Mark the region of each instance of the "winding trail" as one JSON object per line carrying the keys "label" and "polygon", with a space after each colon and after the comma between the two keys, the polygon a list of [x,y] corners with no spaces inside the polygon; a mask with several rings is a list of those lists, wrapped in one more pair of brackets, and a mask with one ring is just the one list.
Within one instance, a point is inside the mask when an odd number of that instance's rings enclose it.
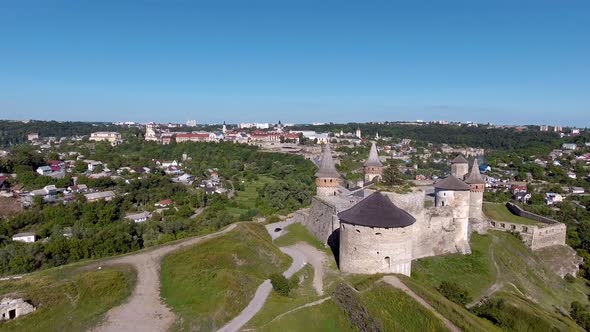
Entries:
{"label": "winding trail", "polygon": [[[320,296],[323,295],[323,281],[324,269],[323,265],[326,259],[325,254],[307,243],[301,242],[292,246],[279,248],[282,252],[288,255],[293,259],[293,264],[282,274],[288,279],[310,262],[314,269],[314,276],[313,285]],[[258,288],[254,297],[242,312],[228,323],[218,330],[218,332],[233,332],[238,331],[252,319],[263,307],[272,290],[272,286],[269,280],[265,280]],[[285,221],[271,224],[265,226],[268,232],[273,240],[286,233],[284,228],[296,222],[293,218]],[[276,232],[275,229],[281,229]]]}
{"label": "winding trail", "polygon": [[98,332],[145,331],[168,331],[175,320],[175,316],[160,298],[160,265],[162,257],[176,250],[199,243],[206,240],[217,237],[234,229],[237,224],[233,224],[218,232],[188,239],[182,241],[133,254],[107,260],[96,264],[101,265],[128,264],[133,266],[137,273],[137,282],[133,291],[127,302],[108,311],[103,322],[91,331]]}
{"label": "winding trail", "polygon": [[453,332],[461,332],[462,330],[460,329],[449,320],[443,316],[421,297],[415,293],[410,289],[397,277],[392,275],[388,275],[383,277],[383,281],[402,291],[411,297],[421,305],[432,313],[441,320],[447,329]]}

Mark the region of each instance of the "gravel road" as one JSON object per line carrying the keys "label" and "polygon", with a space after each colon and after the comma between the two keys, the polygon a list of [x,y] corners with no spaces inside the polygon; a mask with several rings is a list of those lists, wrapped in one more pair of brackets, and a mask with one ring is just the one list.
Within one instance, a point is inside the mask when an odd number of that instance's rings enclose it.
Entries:
{"label": "gravel road", "polygon": [[174,324],[175,316],[160,298],[160,265],[162,257],[178,249],[196,244],[205,240],[213,238],[232,230],[237,226],[233,224],[221,231],[203,236],[192,238],[179,242],[149,250],[116,258],[102,262],[101,265],[124,264],[131,264],[137,271],[137,282],[134,290],[127,302],[108,311],[105,320],[92,331],[99,332],[142,331],[166,331]]}

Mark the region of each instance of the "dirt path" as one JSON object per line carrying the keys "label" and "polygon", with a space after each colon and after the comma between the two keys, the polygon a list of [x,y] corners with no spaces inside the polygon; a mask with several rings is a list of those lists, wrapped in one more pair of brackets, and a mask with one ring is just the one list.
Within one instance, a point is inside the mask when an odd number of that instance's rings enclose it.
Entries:
{"label": "dirt path", "polygon": [[[494,267],[496,274],[495,282],[477,299],[466,305],[467,308],[471,308],[480,304],[484,298],[488,298],[503,288],[505,284],[501,276],[501,272],[497,262],[496,261],[494,253],[494,246],[496,242],[496,238],[494,238],[489,248],[490,254]],[[520,290],[514,286],[519,292]]]}
{"label": "dirt path", "polygon": [[[270,280],[266,279],[258,288],[254,297],[243,311],[228,323],[218,330],[218,332],[233,332],[238,331],[245,325],[261,310],[272,290],[272,286]],[[294,260],[291,266],[282,274],[287,278],[289,278],[302,268],[306,264],[304,255],[298,251],[292,248],[278,248],[283,252],[288,255]]]}
{"label": "dirt path", "polygon": [[283,317],[299,310],[318,305],[320,305],[333,297],[329,296],[324,298],[323,298],[316,301],[312,302],[306,304],[295,308],[281,314],[277,316],[267,323],[264,324],[265,326]]}
{"label": "dirt path", "polygon": [[178,249],[196,244],[205,240],[213,238],[232,230],[237,226],[233,224],[219,232],[189,239],[184,241],[129,255],[105,261],[99,265],[130,264],[135,268],[137,273],[137,282],[134,290],[127,302],[108,311],[105,320],[92,331],[99,332],[140,331],[167,331],[175,321],[175,315],[165,306],[160,297],[160,265],[162,257]]}
{"label": "dirt path", "polygon": [[304,255],[306,262],[311,264],[314,269],[313,282],[313,286],[319,296],[323,296],[323,280],[325,272],[324,266],[327,262],[327,258],[325,253],[312,246],[304,242],[300,242],[292,246],[288,247],[295,250]]}
{"label": "dirt path", "polygon": [[392,275],[390,275],[383,277],[383,281],[402,291],[411,297],[441,320],[447,329],[453,332],[461,332],[461,329],[460,329],[450,321],[439,313],[429,304],[425,300],[415,293],[404,284],[396,277]]}

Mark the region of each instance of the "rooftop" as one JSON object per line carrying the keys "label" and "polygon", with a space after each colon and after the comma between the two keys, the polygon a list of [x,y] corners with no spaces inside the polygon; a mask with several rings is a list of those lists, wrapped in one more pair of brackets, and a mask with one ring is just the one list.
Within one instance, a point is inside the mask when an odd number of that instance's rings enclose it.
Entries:
{"label": "rooftop", "polygon": [[374,142],[372,144],[367,161],[365,162],[364,166],[373,167],[381,167],[383,166],[380,160],[379,159],[377,148]]}
{"label": "rooftop", "polygon": [[375,192],[349,209],[339,213],[338,216],[341,222],[356,225],[372,227],[389,228],[397,228],[410,226],[417,220],[407,212],[393,204],[390,199],[383,195],[379,192]]}
{"label": "rooftop", "polygon": [[336,169],[332,155],[331,149],[329,143],[327,143],[324,148],[322,158],[320,162],[318,171],[315,174],[316,177],[327,177],[340,178],[340,175]]}
{"label": "rooftop", "polygon": [[466,191],[470,190],[470,186],[456,177],[452,175],[449,175],[449,176],[439,181],[434,184],[435,189],[445,190],[462,191]]}
{"label": "rooftop", "polygon": [[451,161],[451,164],[467,164],[468,162],[466,158],[462,155],[460,154]]}

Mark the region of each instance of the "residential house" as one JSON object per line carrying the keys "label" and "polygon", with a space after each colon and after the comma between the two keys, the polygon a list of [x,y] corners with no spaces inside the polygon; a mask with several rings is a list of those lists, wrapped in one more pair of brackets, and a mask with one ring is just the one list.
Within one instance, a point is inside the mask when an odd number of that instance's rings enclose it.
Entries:
{"label": "residential house", "polygon": [[116,195],[113,191],[103,191],[105,192],[101,192],[89,193],[84,195],[87,201],[90,202],[94,202],[99,200],[103,200],[108,201],[112,200]]}
{"label": "residential house", "polygon": [[33,142],[39,140],[40,136],[39,137],[39,133],[29,133],[27,136],[28,141]]}
{"label": "residential house", "polygon": [[52,170],[50,166],[41,166],[37,168],[36,171],[39,175],[48,176],[50,173],[51,175]]}
{"label": "residential house", "polygon": [[35,242],[36,240],[36,234],[31,232],[27,232],[25,233],[18,233],[14,235],[13,234],[12,240],[16,242],[31,243]]}
{"label": "residential house", "polygon": [[168,207],[173,204],[173,201],[170,199],[164,199],[155,204],[156,207],[160,207],[163,208]]}
{"label": "residential house", "polygon": [[184,174],[180,176],[172,179],[173,182],[181,183],[186,184],[192,184],[193,180],[194,182],[194,178],[192,175],[188,174]]}
{"label": "residential house", "polygon": [[585,193],[585,189],[582,187],[571,187],[570,190],[571,194],[577,194],[575,195],[583,194]]}
{"label": "residential house", "polygon": [[89,190],[86,184],[78,184],[76,185],[70,186],[68,187],[68,191],[72,193],[83,193]]}
{"label": "residential house", "polygon": [[517,193],[512,197],[516,200],[523,203],[529,203],[532,197],[533,196],[529,193],[520,192],[518,193]]}
{"label": "residential house", "polygon": [[129,214],[124,218],[135,222],[136,223],[147,221],[151,216],[152,215],[148,212],[140,212],[142,213]]}
{"label": "residential house", "polygon": [[562,149],[565,150],[576,150],[577,148],[577,144],[573,143],[563,143],[562,145]]}
{"label": "residential house", "polygon": [[57,195],[57,193],[64,190],[63,188],[58,188],[54,185],[47,185],[41,189],[30,191],[29,195],[34,197],[37,196],[44,196],[44,197]]}
{"label": "residential house", "polygon": [[546,193],[545,196],[545,201],[547,205],[552,205],[563,201],[563,197],[561,194],[555,193]]}
{"label": "residential house", "polygon": [[528,187],[525,185],[512,185],[511,188],[511,193],[515,195],[519,193],[527,193],[528,191]]}

